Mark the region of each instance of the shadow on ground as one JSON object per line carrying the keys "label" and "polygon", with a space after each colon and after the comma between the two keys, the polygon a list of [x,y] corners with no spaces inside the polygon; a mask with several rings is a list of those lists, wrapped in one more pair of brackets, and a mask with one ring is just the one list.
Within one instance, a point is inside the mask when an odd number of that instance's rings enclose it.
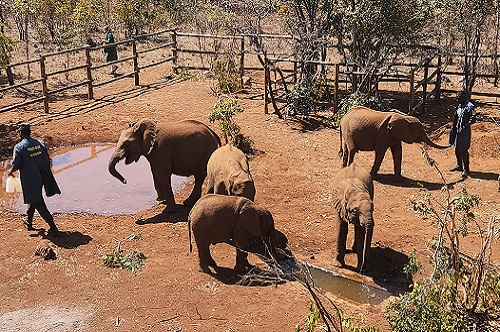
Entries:
{"label": "shadow on ground", "polygon": [[138,219],[136,222],[137,225],[153,224],[160,223],[171,223],[186,222],[190,211],[192,207],[187,207],[183,205],[176,204],[178,211],[173,213],[167,212],[162,211],[162,212],[154,216],[144,219]]}
{"label": "shadow on ground", "polygon": [[57,246],[67,249],[73,249],[79,247],[79,246],[88,244],[92,239],[90,236],[77,231],[76,232],[72,231],[61,231],[56,235],[48,234],[42,230],[38,230],[38,235],[30,235],[33,236],[40,236],[44,239],[48,239]]}

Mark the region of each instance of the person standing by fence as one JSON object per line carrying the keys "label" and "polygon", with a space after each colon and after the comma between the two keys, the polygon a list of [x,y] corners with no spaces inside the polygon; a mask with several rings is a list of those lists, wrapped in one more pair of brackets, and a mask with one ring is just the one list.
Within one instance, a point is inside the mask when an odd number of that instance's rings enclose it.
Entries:
{"label": "person standing by fence", "polygon": [[21,179],[23,196],[25,204],[28,204],[27,217],[23,222],[28,230],[34,230],[32,225],[35,209],[40,215],[47,223],[50,227],[47,233],[54,235],[60,233],[54,222],[54,220],[45,203],[42,194],[42,187],[44,187],[47,197],[61,193],[50,167],[50,161],[47,149],[42,141],[31,137],[30,124],[24,123],[19,125],[18,130],[22,141],[14,146],[12,168],[9,172],[8,176],[13,176],[13,172],[19,170]]}
{"label": "person standing by fence", "polygon": [[471,126],[476,120],[474,113],[474,105],[467,97],[467,92],[462,90],[458,92],[456,96],[459,104],[457,109],[454,114],[453,118],[453,122],[450,134],[449,144],[454,146],[457,163],[450,171],[462,171],[462,178],[465,178],[470,175],[469,160],[469,154],[468,150],[470,146],[471,136]]}
{"label": "person standing by fence", "polygon": [[[116,44],[112,46],[106,47],[104,49],[104,62],[110,62],[118,60]],[[114,36],[109,26],[105,26],[104,28],[106,35],[104,40],[104,44],[114,44],[115,42]],[[114,63],[111,67],[110,75],[115,75],[118,68]]]}

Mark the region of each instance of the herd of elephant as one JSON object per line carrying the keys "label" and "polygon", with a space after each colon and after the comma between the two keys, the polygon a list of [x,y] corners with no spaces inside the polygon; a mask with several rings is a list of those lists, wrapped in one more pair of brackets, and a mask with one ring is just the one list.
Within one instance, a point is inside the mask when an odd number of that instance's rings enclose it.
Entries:
{"label": "herd of elephant", "polygon": [[[247,252],[260,252],[265,247],[264,253],[275,255],[278,249],[286,245],[275,228],[272,214],[263,206],[254,202],[256,191],[247,158],[243,152],[230,144],[222,145],[219,136],[203,123],[193,120],[165,123],[159,123],[150,119],[143,119],[122,131],[114,152],[109,161],[109,172],[123,183],[127,182],[116,169],[116,164],[125,158],[125,164],[138,161],[144,155],[150,165],[158,201],[166,205],[164,212],[168,213],[177,211],[171,184],[171,175],[194,176],[195,183],[192,192],[182,204],[192,207],[188,217],[188,226],[191,251],[191,231],[197,245],[200,270],[211,274],[210,267],[216,269],[217,265],[210,253],[210,244],[227,243],[237,248],[235,271],[245,273],[251,266],[247,259]],[[367,268],[374,225],[373,214],[373,199],[374,193],[373,178],[377,173],[387,149],[390,148],[393,155],[395,176],[401,176],[402,141],[408,143],[423,142],[437,148],[449,147],[435,144],[425,134],[422,124],[417,118],[395,112],[381,112],[362,107],[355,107],[341,119],[340,142],[340,151],[343,167],[331,181],[334,188],[332,205],[336,211],[334,215],[337,237],[335,265],[345,267],[346,241],[349,224],[354,224],[354,239],[353,250],[357,255],[357,270],[363,273]],[[370,173],[352,162],[357,151],[375,151],[375,161]],[[207,194],[202,196],[202,185],[207,177]]]}

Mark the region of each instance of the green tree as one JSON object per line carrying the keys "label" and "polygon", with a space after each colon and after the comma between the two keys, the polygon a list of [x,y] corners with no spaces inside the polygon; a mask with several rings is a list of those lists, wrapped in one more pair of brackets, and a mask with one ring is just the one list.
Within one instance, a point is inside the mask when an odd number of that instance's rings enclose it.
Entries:
{"label": "green tree", "polygon": [[5,69],[7,68],[7,65],[10,61],[11,53],[14,49],[16,44],[14,40],[9,36],[6,34],[2,32],[0,32],[0,68]]}

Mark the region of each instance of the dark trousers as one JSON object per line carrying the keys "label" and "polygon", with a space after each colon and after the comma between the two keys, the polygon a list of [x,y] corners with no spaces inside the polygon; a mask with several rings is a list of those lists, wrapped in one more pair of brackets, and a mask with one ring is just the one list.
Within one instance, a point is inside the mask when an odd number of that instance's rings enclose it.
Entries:
{"label": "dark trousers", "polygon": [[33,217],[34,217],[35,209],[37,210],[40,215],[47,223],[50,227],[51,228],[57,228],[54,222],[53,216],[52,216],[47,207],[44,201],[42,199],[42,201],[29,204],[28,205],[27,216],[28,214],[28,222],[31,226],[32,225]]}
{"label": "dark trousers", "polygon": [[468,173],[470,173],[469,162],[469,155],[468,148],[460,147],[455,147],[455,153],[457,161],[457,165],[458,165],[463,168],[462,169]]}

